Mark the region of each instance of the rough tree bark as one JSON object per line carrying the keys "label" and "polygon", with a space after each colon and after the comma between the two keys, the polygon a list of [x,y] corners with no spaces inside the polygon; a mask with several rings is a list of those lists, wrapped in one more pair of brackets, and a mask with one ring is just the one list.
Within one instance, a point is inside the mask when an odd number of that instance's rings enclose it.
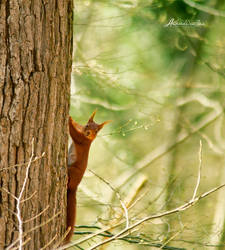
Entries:
{"label": "rough tree bark", "polygon": [[[45,151],[45,155],[31,164],[27,182],[20,202],[21,216],[23,222],[22,229],[24,234],[23,241],[29,240],[22,249],[40,249],[45,246],[49,250],[59,240],[65,232],[65,214],[67,173],[66,166],[67,142],[68,137],[67,128],[69,107],[70,81],[72,54],[72,0],[48,1],[38,0],[32,1],[20,0],[0,0],[0,189],[0,249],[5,248],[17,240],[21,230],[17,216],[18,208],[18,200],[14,197],[19,197],[24,181],[29,160],[31,156],[33,139],[34,157],[40,157]],[[60,213],[55,218],[49,221],[56,213]],[[31,218],[43,211],[41,215],[31,219]]]}

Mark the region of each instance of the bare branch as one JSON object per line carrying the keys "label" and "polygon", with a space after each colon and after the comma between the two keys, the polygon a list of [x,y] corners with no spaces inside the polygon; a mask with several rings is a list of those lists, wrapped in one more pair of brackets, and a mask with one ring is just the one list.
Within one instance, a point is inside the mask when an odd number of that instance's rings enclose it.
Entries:
{"label": "bare branch", "polygon": [[1,188],[1,189],[10,195],[16,200],[18,200],[18,198],[13,194],[6,189],[5,188]]}
{"label": "bare branch", "polygon": [[78,240],[65,245],[58,248],[57,249],[57,250],[61,250],[66,249],[69,247],[71,247],[82,243],[96,236],[100,235],[100,234],[112,229],[113,229],[121,225],[125,222],[125,220],[123,221],[118,223],[112,226],[109,226],[102,229],[100,229],[95,233],[94,234],[83,238]]}
{"label": "bare branch", "polygon": [[21,203],[25,202],[31,199],[32,197],[33,199],[33,196],[37,194],[37,191],[34,191],[36,192],[32,192],[34,193],[27,198],[22,200],[21,199]]}
{"label": "bare branch", "polygon": [[[61,213],[60,211],[54,215],[46,221],[45,221],[42,223],[32,228],[26,232],[24,233],[23,237],[25,237],[31,232],[49,223],[50,222]],[[6,248],[6,250],[10,250],[9,249],[11,250],[14,245],[18,243],[17,242],[21,239],[18,238],[18,239],[14,241],[11,245]]]}
{"label": "bare branch", "polygon": [[51,248],[54,249],[58,249],[58,247],[64,240],[70,231],[71,229],[71,227],[68,227],[66,231],[59,241]]}
{"label": "bare branch", "polygon": [[[5,168],[0,169],[0,172],[6,170],[11,169],[16,167],[25,166],[28,164],[29,164],[30,160],[29,162],[18,164],[16,164],[12,166]],[[41,156],[35,157],[32,161],[32,163],[39,160],[40,159],[44,157],[45,153],[44,151]]]}
{"label": "bare branch", "polygon": [[214,113],[208,115],[204,121],[204,123],[200,124],[197,126],[190,132],[189,133],[185,132],[179,136],[179,137],[175,143],[169,145],[166,143],[161,145],[150,153],[144,159],[137,163],[135,167],[136,169],[133,173],[128,176],[121,186],[125,184],[130,181],[133,177],[156,161],[170,152],[179,145],[184,142],[193,135],[197,133],[201,130],[207,127],[219,118],[223,113],[223,111],[219,112],[221,113],[216,112],[212,112]]}
{"label": "bare branch", "polygon": [[126,220],[126,228],[130,227],[129,226],[129,217],[127,208],[121,197],[119,192],[107,181],[100,176],[96,174],[93,170],[89,169],[87,169],[102,181],[109,186],[112,191],[115,192],[116,195],[119,200],[124,211],[125,216]]}
{"label": "bare branch", "polygon": [[[32,238],[28,238],[23,242],[23,246],[28,243],[31,239]],[[18,248],[19,247],[16,247],[12,248],[12,250],[17,250]]]}
{"label": "bare branch", "polygon": [[217,10],[211,7],[205,6],[197,3],[190,0],[183,0],[186,4],[201,11],[202,11],[215,16],[225,17],[225,12],[220,10]]}
{"label": "bare branch", "polygon": [[[38,192],[36,191],[31,195],[29,197],[22,200],[22,199],[25,189],[28,179],[29,171],[31,166],[33,162],[37,161],[45,155],[45,151],[40,157],[34,157],[34,138],[32,139],[31,148],[31,155],[29,160],[28,163],[20,164],[15,165],[11,167],[2,169],[2,170],[6,170],[12,168],[22,166],[26,164],[27,164],[25,176],[25,178],[23,182],[21,190],[18,197],[17,197],[13,194],[4,188],[1,189],[3,190],[13,197],[16,201],[16,213],[13,212],[17,218],[19,231],[18,239],[14,241],[11,245],[6,248],[9,249],[17,249],[22,250],[22,248],[30,239],[29,237],[27,240],[23,241],[23,239],[32,229],[24,234],[23,229],[23,224],[28,222],[36,218],[46,211],[49,207],[49,206],[37,215],[32,218],[25,221],[23,221],[21,213],[21,203],[25,202],[31,199]],[[12,247],[19,242],[19,246],[15,248]]]}
{"label": "bare branch", "polygon": [[155,215],[149,216],[148,216],[138,221],[132,225],[129,226],[129,227],[122,230],[118,233],[109,239],[108,239],[97,244],[92,247],[91,247],[87,250],[92,250],[97,248],[114,240],[118,238],[121,238],[122,235],[122,238],[124,234],[130,230],[138,226],[147,221],[162,217],[176,213],[183,211],[189,208],[195,204],[196,202],[205,197],[211,194],[224,187],[225,187],[225,184],[223,184],[206,192],[199,196],[194,199],[194,200],[192,199],[188,202],[174,209],[164,212]]}
{"label": "bare branch", "polygon": [[22,220],[20,207],[21,201],[25,188],[28,178],[29,171],[34,155],[34,137],[32,140],[32,150],[30,159],[28,165],[26,169],[26,173],[24,181],[19,195],[17,199],[16,198],[17,203],[16,205],[17,213],[17,217],[19,225],[19,250],[22,250],[23,242],[23,220]]}
{"label": "bare branch", "polygon": [[200,140],[199,155],[199,168],[197,181],[195,189],[193,195],[192,200],[194,200],[197,194],[198,189],[200,184],[201,176],[202,160],[202,141]]}
{"label": "bare branch", "polygon": [[30,222],[31,221],[35,219],[41,215],[47,210],[48,210],[50,206],[48,204],[48,206],[35,216],[23,222],[24,223]]}
{"label": "bare branch", "polygon": [[61,211],[58,212],[50,218],[42,223],[32,228],[26,232],[27,234],[45,225],[49,223],[50,222],[60,214],[61,214]]}
{"label": "bare branch", "polygon": [[178,235],[183,231],[181,230],[180,230],[173,235],[167,240],[166,241],[160,248],[161,249],[162,249],[171,241]]}
{"label": "bare branch", "polygon": [[54,237],[43,247],[39,250],[44,250],[45,249],[57,238],[58,234],[56,233]]}
{"label": "bare branch", "polygon": [[[188,202],[174,209],[146,217],[129,226],[129,228],[126,228],[121,231],[117,234],[115,235],[111,238],[99,243],[92,247],[87,250],[91,250],[108,243],[116,239],[121,239],[125,233],[147,221],[163,217],[169,215],[177,213],[185,210],[189,208],[195,204],[198,201],[217,191],[222,188],[225,187],[225,183],[208,191],[197,197],[193,200],[192,199]],[[80,244],[86,241],[107,231],[117,227],[123,224],[125,222],[123,221],[119,223],[110,227],[107,227],[97,231],[97,232],[93,234],[78,240],[69,244],[63,246],[57,249],[58,250],[62,250],[67,248],[73,246]]]}

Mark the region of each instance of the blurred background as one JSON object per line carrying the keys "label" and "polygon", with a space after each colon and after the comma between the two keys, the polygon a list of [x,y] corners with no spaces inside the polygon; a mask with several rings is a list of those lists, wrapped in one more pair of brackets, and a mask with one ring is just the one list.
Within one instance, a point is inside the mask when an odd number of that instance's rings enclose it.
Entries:
{"label": "blurred background", "polygon": [[[71,94],[71,115],[78,123],[85,124],[93,111],[97,108],[95,121],[99,123],[112,119],[112,123],[105,126],[92,145],[89,158],[89,165],[78,191],[77,231],[73,239],[79,242],[100,229],[109,228],[107,233],[83,241],[74,249],[87,249],[111,237],[126,227],[126,223],[132,224],[143,218],[173,209],[189,201],[193,196],[199,174],[201,175],[197,196],[225,182],[225,129],[224,118],[225,96],[225,0],[112,0],[75,0],[74,5],[74,46]],[[198,202],[190,208],[184,211],[145,222],[131,230],[121,240],[115,240],[97,249],[216,249],[225,249],[225,190],[221,189]]]}

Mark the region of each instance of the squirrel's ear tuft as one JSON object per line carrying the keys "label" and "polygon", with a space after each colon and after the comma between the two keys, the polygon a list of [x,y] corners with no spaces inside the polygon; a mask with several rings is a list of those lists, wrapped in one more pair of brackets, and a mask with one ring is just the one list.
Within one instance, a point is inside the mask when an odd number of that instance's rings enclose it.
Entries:
{"label": "squirrel's ear tuft", "polygon": [[72,127],[74,122],[74,121],[70,115],[69,117],[69,123]]}
{"label": "squirrel's ear tuft", "polygon": [[73,130],[75,129],[76,130],[81,133],[83,129],[83,126],[74,121],[70,115],[69,117],[69,128]]}
{"label": "squirrel's ear tuft", "polygon": [[74,125],[72,125],[73,121],[73,120],[71,116],[69,116],[69,125],[70,127]]}
{"label": "squirrel's ear tuft", "polygon": [[93,120],[95,115],[97,111],[97,108],[92,114],[88,121],[88,123],[95,122]]}
{"label": "squirrel's ear tuft", "polygon": [[108,120],[98,125],[98,130],[102,129],[105,125],[111,122],[112,122],[112,120]]}

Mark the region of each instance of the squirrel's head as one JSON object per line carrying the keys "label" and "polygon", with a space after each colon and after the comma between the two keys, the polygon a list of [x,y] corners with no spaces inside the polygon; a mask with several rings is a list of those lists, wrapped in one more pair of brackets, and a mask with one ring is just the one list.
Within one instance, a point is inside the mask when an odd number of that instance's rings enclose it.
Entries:
{"label": "squirrel's head", "polygon": [[96,113],[96,111],[94,111],[85,126],[83,126],[77,123],[70,117],[69,120],[70,135],[74,141],[79,140],[81,143],[83,139],[83,142],[92,142],[95,138],[96,137],[98,132],[108,123],[112,121],[106,121],[100,124],[95,123],[94,120],[93,120]]}

